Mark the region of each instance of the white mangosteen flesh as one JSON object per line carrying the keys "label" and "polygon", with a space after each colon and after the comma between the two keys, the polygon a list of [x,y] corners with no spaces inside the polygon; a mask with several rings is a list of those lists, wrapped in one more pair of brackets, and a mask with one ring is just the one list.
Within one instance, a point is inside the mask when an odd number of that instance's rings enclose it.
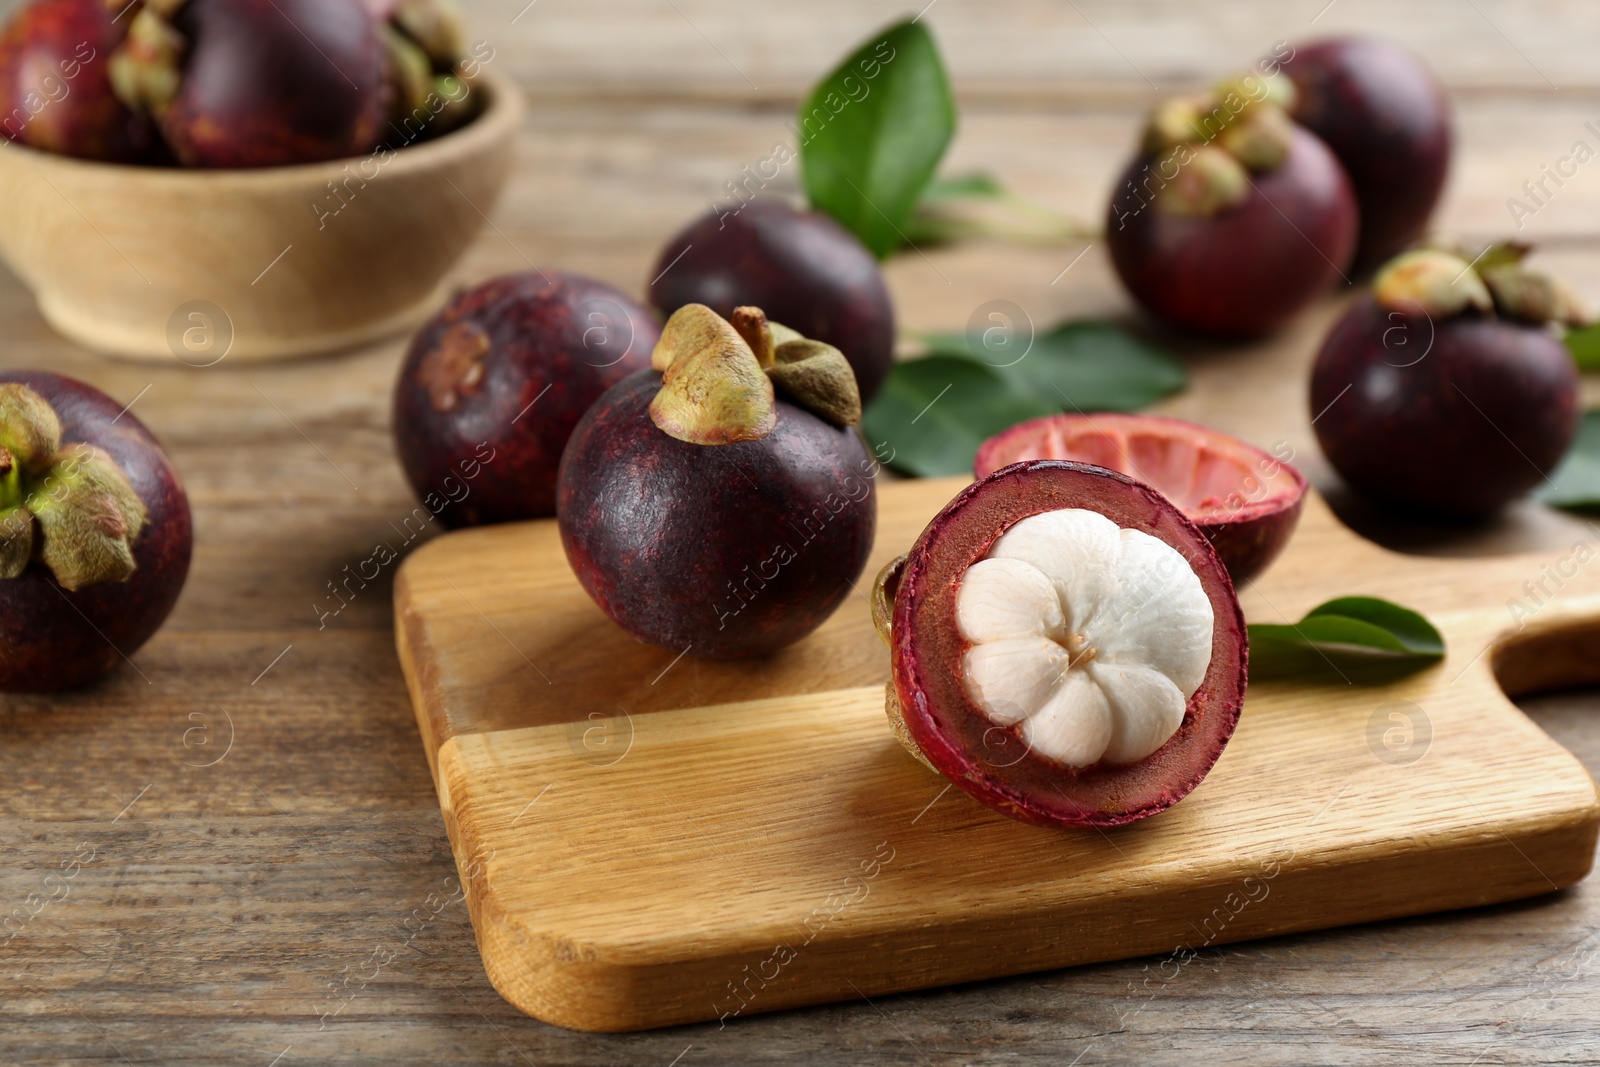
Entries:
{"label": "white mangosteen flesh", "polygon": [[1122,528],[1095,510],[1067,509],[1035,514],[1016,523],[997,540],[988,556],[966,569],[957,596],[957,621],[964,640],[972,644],[963,657],[965,687],[973,702],[999,727],[1017,726],[1030,752],[1077,769],[1103,761],[1119,764],[1138,762],[1160,749],[1181,727],[1189,699],[1200,686],[1212,658],[1214,623],[1210,600],[1186,558],[1164,541],[1138,530]]}

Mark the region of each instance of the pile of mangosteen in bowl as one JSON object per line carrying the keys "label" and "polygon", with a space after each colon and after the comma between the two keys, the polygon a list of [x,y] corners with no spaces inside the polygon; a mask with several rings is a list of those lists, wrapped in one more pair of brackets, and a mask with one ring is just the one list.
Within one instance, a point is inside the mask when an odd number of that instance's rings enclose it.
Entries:
{"label": "pile of mangosteen in bowl", "polygon": [[[475,236],[509,172],[521,101],[515,85],[495,74],[493,46],[467,40],[452,0],[30,0],[0,30],[0,166],[0,254],[32,290],[46,319],[71,340],[118,355],[195,364],[303,355],[361,344],[413,327],[442,299],[442,281]],[[405,255],[377,255],[373,250],[396,247]]]}

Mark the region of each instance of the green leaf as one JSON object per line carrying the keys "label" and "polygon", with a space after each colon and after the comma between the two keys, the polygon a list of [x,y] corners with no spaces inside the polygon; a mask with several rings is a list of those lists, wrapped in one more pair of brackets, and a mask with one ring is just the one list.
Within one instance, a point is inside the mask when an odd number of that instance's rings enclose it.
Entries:
{"label": "green leaf", "polygon": [[865,412],[862,427],[874,452],[891,468],[914,476],[936,476],[971,472],[977,449],[986,438],[1021,421],[1053,413],[1054,406],[1017,392],[998,373],[968,358],[932,357],[896,363],[876,398]]}
{"label": "green leaf", "polygon": [[908,20],[872,37],[817,85],[798,115],[803,183],[812,206],[834,217],[881,260],[902,244],[902,229],[933,175],[953,135],[956,111],[950,85],[935,43],[923,25]]}
{"label": "green leaf", "polygon": [[1584,413],[1574,445],[1537,495],[1537,499],[1552,507],[1582,512],[1600,512],[1600,410]]}
{"label": "green leaf", "polygon": [[1140,341],[1113,324],[1093,321],[1067,322],[1030,341],[1001,313],[995,314],[996,324],[981,334],[943,334],[929,338],[929,349],[932,354],[967,358],[981,362],[1005,377],[1016,391],[1068,412],[1135,411],[1185,388],[1188,376],[1182,364],[1160,349]]}
{"label": "green leaf", "polygon": [[1249,624],[1250,674],[1256,680],[1308,677],[1314,679],[1370,682],[1387,681],[1433,664],[1445,656],[1445,643],[1438,630],[1419,613],[1379,598],[1347,597],[1328,601],[1309,612],[1297,625]]}
{"label": "green leaf", "polygon": [[1569,330],[1565,337],[1567,347],[1579,369],[1586,372],[1600,370],[1600,325]]}
{"label": "green leaf", "polygon": [[1393,643],[1393,650],[1424,657],[1441,658],[1446,653],[1443,637],[1433,625],[1420,613],[1383,599],[1371,597],[1343,597],[1328,601],[1309,612],[1305,619],[1321,624],[1324,620],[1353,621],[1385,632]]}

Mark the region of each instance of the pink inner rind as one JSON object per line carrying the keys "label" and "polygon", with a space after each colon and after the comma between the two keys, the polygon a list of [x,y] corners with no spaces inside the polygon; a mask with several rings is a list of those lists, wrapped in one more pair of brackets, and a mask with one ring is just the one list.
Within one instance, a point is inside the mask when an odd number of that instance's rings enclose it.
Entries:
{"label": "pink inner rind", "polygon": [[1303,496],[1307,485],[1303,476],[1289,464],[1254,446],[1194,424],[1163,417],[1108,413],[1092,415],[1058,415],[1029,420],[991,438],[980,447],[975,464],[975,476],[980,478],[1012,463],[1035,459],[1069,460],[1118,471],[1155,488],[1201,527],[1215,521],[1240,522],[1285,508]]}
{"label": "pink inner rind", "polygon": [[1307,486],[1304,476],[1287,461],[1226,435],[1192,423],[1156,416],[1107,413],[1092,415],[1054,415],[1027,421],[989,439],[978,449],[974,472],[979,478],[1011,463],[1033,459],[1072,460],[1119,471],[1151,486],[1183,510],[1213,544],[1236,583],[1246,581],[1264,569],[1285,547],[1298,521]]}
{"label": "pink inner rind", "polygon": [[[907,557],[896,599],[893,632],[894,677],[908,732],[927,760],[975,799],[1014,818],[1045,825],[1120,825],[1160,812],[1188,794],[1211,769],[1233,731],[1242,706],[1246,677],[1246,644],[1243,618],[1227,571],[1203,533],[1159,493],[1118,472],[1077,463],[1046,460],[1014,464],[966,488],[929,525]],[[1030,515],[1065,508],[1088,508],[1106,515],[1123,528],[1139,529],[1166,542],[1186,557],[1211,601],[1215,620],[1212,661],[1177,733],[1151,757],[1130,765],[1099,764],[1076,771],[1024,750],[1016,728],[998,728],[969,700],[963,680],[964,642],[955,619],[956,594],[967,568],[984,557],[1004,530]]]}

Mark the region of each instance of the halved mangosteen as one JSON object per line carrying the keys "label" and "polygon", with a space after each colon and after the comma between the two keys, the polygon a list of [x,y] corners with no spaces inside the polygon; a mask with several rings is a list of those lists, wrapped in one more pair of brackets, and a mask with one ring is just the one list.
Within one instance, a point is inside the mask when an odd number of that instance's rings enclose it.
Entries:
{"label": "halved mangosteen", "polygon": [[1256,576],[1281,553],[1298,523],[1307,487],[1306,478],[1286,460],[1208,427],[1165,417],[1108,413],[1091,415],[1054,415],[1026,421],[987,440],[977,452],[974,475],[980,479],[1008,464],[1035,459],[1073,460],[1122,472],[1150,485],[1180,508],[1211,542],[1237,584]]}
{"label": "halved mangosteen", "polygon": [[874,615],[893,656],[886,711],[897,736],[913,754],[979,801],[1009,817],[1047,826],[1118,826],[1162,812],[1192,791],[1216,762],[1238,722],[1246,685],[1246,630],[1232,582],[1206,536],[1160,493],[1116,471],[1074,462],[1040,460],[1009,465],[968,487],[934,518],[907,555],[886,566],[875,586]]}

